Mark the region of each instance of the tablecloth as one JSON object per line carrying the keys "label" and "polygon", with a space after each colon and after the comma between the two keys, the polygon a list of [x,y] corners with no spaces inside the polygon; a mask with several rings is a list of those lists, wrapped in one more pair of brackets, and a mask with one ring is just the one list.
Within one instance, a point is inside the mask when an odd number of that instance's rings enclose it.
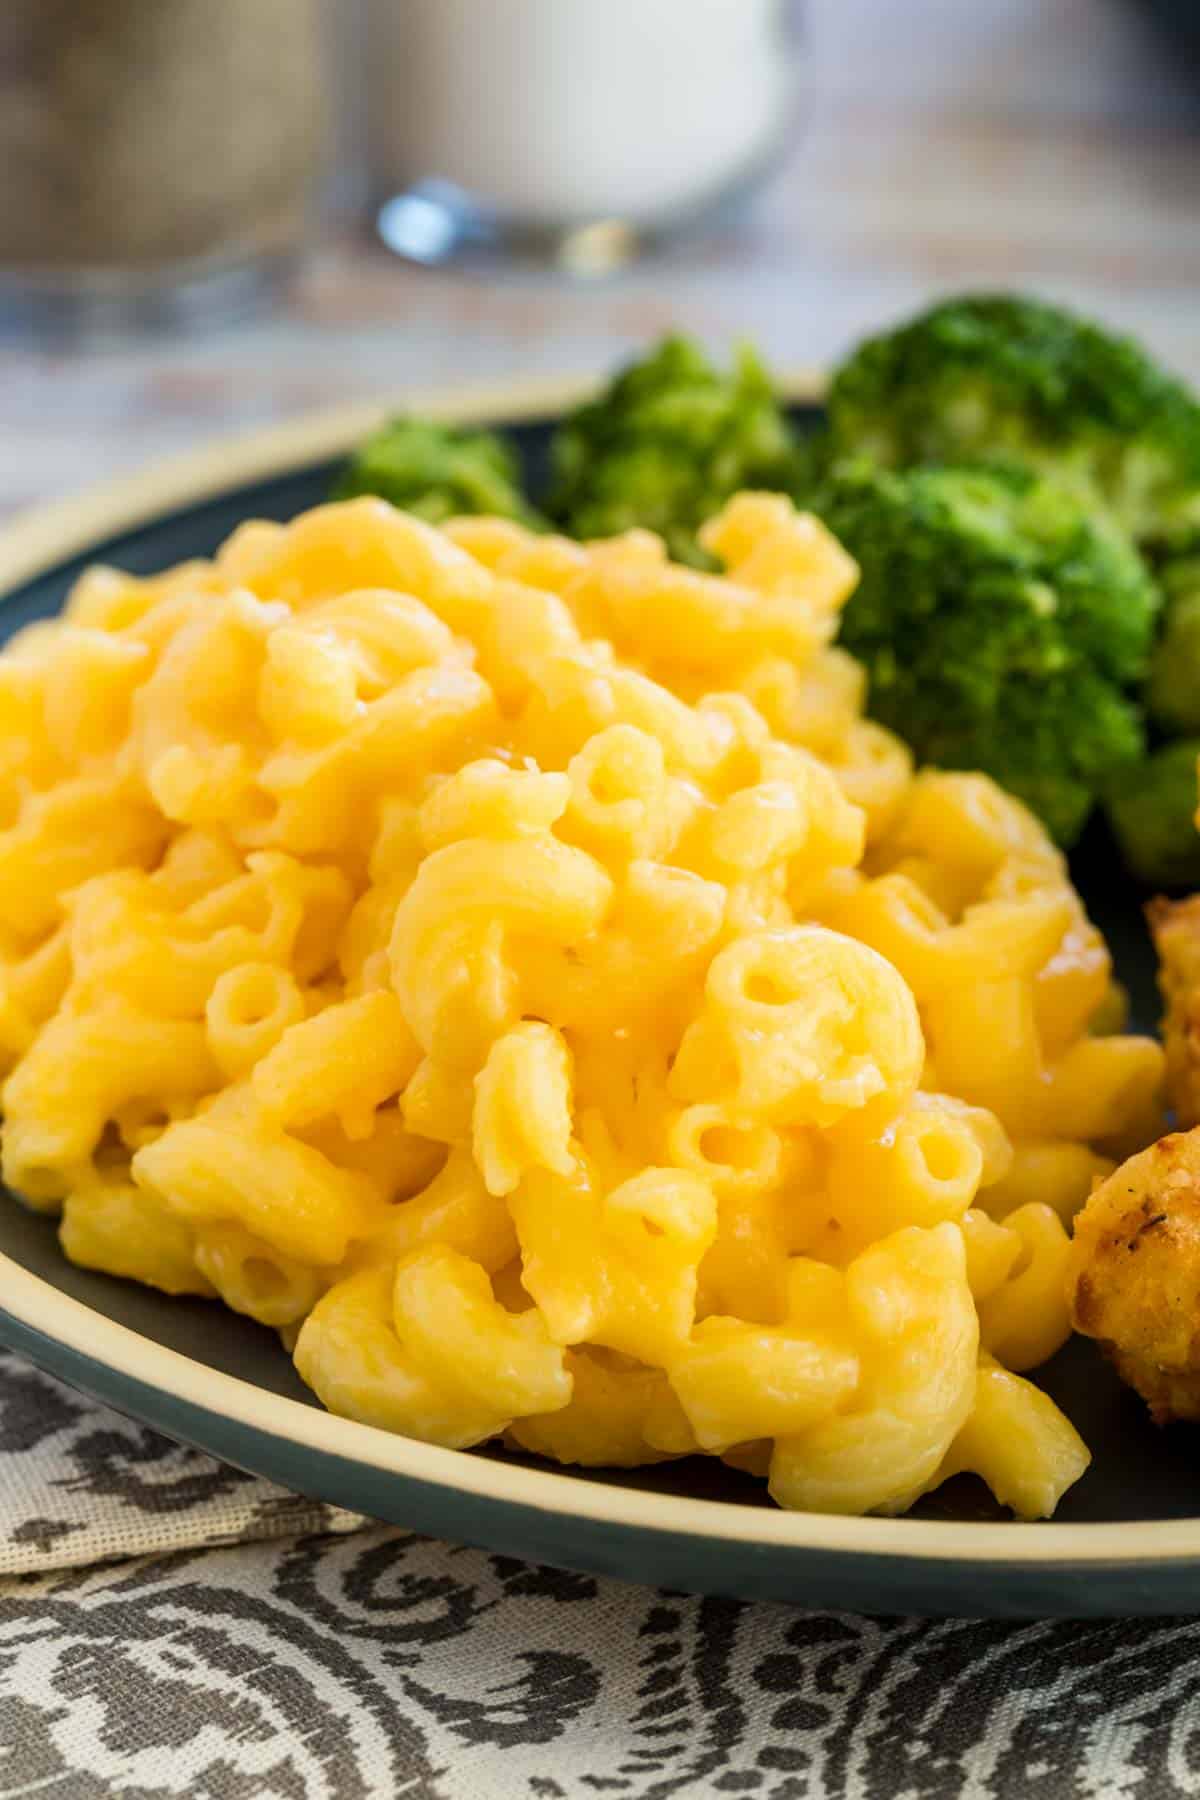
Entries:
{"label": "tablecloth", "polygon": [[1200,1624],[1176,1621],[1014,1623],[868,1618],[690,1597],[552,1570],[427,1539],[282,1493],[91,1403],[11,1355],[0,1355],[0,1794],[50,1800],[360,1800],[549,1800],[744,1795],[774,1800],[1165,1800],[1200,1793]]}

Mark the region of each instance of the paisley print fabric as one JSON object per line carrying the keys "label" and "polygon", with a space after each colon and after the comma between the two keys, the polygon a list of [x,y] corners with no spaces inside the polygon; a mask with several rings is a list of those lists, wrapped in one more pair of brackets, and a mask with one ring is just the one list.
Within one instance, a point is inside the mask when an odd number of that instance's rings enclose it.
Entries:
{"label": "paisley print fabric", "polygon": [[325,1531],[346,1531],[362,1523],[358,1516],[300,1498],[170,1441],[109,1409],[96,1405],[12,1354],[0,1350],[0,1576],[90,1563],[153,1551]]}
{"label": "paisley print fabric", "polygon": [[52,1800],[502,1800],[668,1800],[675,1796],[763,1796],[765,1800],[1127,1800],[1168,1800],[1200,1793],[1200,1625],[1174,1621],[1024,1624],[860,1618],[686,1597],[546,1569],[417,1537],[282,1494],[87,1402],[14,1357],[0,1357],[0,1622],[0,1794]]}

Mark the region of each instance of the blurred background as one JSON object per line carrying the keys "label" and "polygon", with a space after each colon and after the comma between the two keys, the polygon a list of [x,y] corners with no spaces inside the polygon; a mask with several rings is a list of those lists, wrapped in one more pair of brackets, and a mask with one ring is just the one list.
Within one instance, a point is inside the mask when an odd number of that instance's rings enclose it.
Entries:
{"label": "blurred background", "polygon": [[979,284],[1034,289],[1136,333],[1180,372],[1200,380],[1200,64],[1189,0],[641,0],[5,0],[0,9],[0,512],[6,513],[211,437],[350,399],[396,400],[430,383],[599,370],[675,325],[719,347],[746,335],[777,368],[815,367],[934,294]]}

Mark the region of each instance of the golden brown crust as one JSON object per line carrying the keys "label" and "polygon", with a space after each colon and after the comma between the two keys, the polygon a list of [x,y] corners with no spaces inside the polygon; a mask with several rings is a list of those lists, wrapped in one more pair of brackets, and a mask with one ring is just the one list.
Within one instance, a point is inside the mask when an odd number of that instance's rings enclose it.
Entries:
{"label": "golden brown crust", "polygon": [[1200,1133],[1200,1129],[1164,1137],[1122,1165],[1096,1188],[1077,1220],[1068,1273],[1068,1295],[1075,1329],[1100,1341],[1123,1378],[1145,1398],[1156,1421],[1200,1418]]}
{"label": "golden brown crust", "polygon": [[1146,917],[1160,959],[1159,984],[1166,1007],[1164,1023],[1168,1098],[1180,1126],[1187,1129],[1200,1123],[1200,895],[1194,895],[1176,903],[1163,898],[1154,899],[1146,908]]}
{"label": "golden brown crust", "polygon": [[1166,1009],[1164,1021],[1168,1099],[1183,1130],[1164,1137],[1123,1164],[1096,1188],[1076,1222],[1069,1277],[1069,1295],[1074,1327],[1099,1341],[1121,1375],[1146,1401],[1155,1420],[1200,1419],[1200,1128],[1200,1030],[1200,894],[1181,901],[1153,900],[1145,912],[1160,960],[1159,983]]}

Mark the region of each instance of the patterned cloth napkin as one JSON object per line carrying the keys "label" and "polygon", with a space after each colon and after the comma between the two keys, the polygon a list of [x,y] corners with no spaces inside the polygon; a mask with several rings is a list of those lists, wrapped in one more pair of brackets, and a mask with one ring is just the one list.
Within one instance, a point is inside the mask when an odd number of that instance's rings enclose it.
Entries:
{"label": "patterned cloth napkin", "polygon": [[740,1795],[792,1800],[1167,1800],[1200,1794],[1200,1625],[1177,1621],[1020,1624],[863,1618],[688,1597],[558,1572],[417,1537],[279,1492],[89,1402],[14,1357],[0,1354],[0,1684],[0,1794],[50,1800],[393,1800],[552,1800]]}

